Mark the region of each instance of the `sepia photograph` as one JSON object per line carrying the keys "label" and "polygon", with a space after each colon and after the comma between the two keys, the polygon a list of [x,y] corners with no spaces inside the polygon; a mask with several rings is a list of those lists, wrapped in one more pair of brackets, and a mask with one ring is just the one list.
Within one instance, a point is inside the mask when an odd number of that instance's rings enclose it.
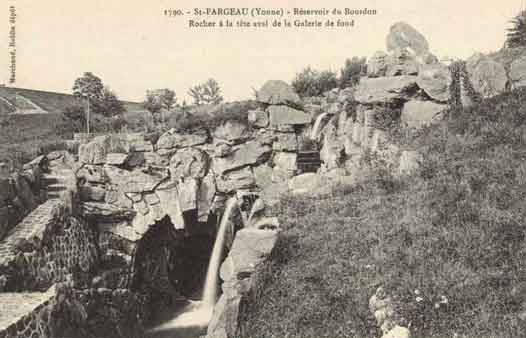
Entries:
{"label": "sepia photograph", "polygon": [[2,0],[0,12],[0,338],[526,338],[526,0],[252,0],[48,1]]}

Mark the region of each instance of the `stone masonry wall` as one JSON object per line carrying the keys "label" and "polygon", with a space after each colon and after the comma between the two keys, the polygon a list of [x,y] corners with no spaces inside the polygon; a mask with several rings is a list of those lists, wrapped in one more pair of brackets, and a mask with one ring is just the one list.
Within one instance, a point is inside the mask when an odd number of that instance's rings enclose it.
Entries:
{"label": "stone masonry wall", "polygon": [[49,200],[37,208],[21,222],[7,238],[0,243],[0,275],[3,281],[3,291],[17,291],[46,289],[54,283],[65,280],[68,274],[74,273],[89,274],[96,268],[98,261],[98,250],[95,235],[83,220],[71,215],[65,204],[59,200]]}

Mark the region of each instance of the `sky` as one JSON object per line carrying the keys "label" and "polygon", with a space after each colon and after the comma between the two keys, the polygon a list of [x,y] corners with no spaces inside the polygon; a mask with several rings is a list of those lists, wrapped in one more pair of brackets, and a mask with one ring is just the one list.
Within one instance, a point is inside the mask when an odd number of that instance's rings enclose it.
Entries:
{"label": "sky", "polygon": [[[16,82],[13,86],[70,93],[74,80],[88,70],[99,76],[123,100],[143,101],[146,89],[170,88],[175,90],[179,101],[188,100],[187,89],[212,77],[218,81],[227,101],[246,99],[267,80],[278,79],[289,81],[306,66],[338,71],[346,59],[355,56],[371,56],[376,50],[386,50],[385,41],[391,25],[399,21],[405,21],[417,29],[427,38],[432,52],[438,56],[448,56],[466,58],[476,52],[489,52],[498,50],[503,46],[510,19],[525,7],[524,0],[317,0],[195,0],[191,1],[177,0],[98,0],[82,1],[60,0],[3,0],[0,6],[0,45],[0,84],[9,82],[9,6],[16,6]],[[355,17],[355,28],[250,28],[246,29],[188,28],[188,22],[193,16],[167,17],[163,14],[165,9],[179,9],[186,11],[208,7],[282,8],[286,11],[293,8],[316,9],[373,8],[377,10],[377,16]]]}

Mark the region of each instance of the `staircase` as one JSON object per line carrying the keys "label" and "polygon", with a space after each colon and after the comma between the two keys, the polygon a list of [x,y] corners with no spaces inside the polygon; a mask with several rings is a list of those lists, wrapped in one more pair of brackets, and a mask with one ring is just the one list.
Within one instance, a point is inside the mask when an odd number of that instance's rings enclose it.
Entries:
{"label": "staircase", "polygon": [[47,189],[47,195],[48,199],[57,199],[61,198],[62,194],[66,191],[68,187],[73,187],[75,184],[75,177],[74,173],[72,169],[68,168],[60,167],[62,168],[51,168],[50,173],[43,174],[42,181]]}
{"label": "staircase", "polygon": [[317,172],[321,165],[320,155],[319,151],[313,150],[311,151],[298,151],[297,163],[298,169],[301,173],[313,172]]}

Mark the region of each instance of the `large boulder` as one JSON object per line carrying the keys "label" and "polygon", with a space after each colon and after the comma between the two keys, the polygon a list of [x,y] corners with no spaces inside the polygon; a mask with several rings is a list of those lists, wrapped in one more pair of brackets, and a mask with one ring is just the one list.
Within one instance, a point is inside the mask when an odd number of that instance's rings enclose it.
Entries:
{"label": "large boulder", "polygon": [[276,151],[288,151],[293,152],[298,150],[298,143],[297,138],[295,133],[283,133],[277,132],[274,134],[276,138],[274,142],[273,143],[273,150]]}
{"label": "large boulder", "polygon": [[296,176],[289,180],[288,185],[289,188],[293,194],[303,194],[307,193],[311,194],[315,192],[322,187],[325,183],[321,176],[316,173],[307,173]]}
{"label": "large boulder", "polygon": [[390,27],[390,32],[387,37],[387,50],[392,51],[405,48],[410,51],[416,55],[421,55],[429,51],[429,45],[425,37],[418,31],[410,25],[404,22],[399,22]]}
{"label": "large boulder", "polygon": [[96,136],[91,142],[79,145],[79,162],[85,164],[102,164],[106,163],[106,155],[112,153],[121,153],[128,154],[130,151],[130,143],[125,139],[115,135],[106,135],[104,136]]}
{"label": "large boulder", "polygon": [[450,95],[449,88],[451,81],[451,76],[448,67],[442,64],[434,64],[432,65],[423,65],[420,69],[417,81],[418,86],[430,97],[435,101],[444,102],[448,102]]}
{"label": "large boulder", "polygon": [[272,149],[270,145],[263,145],[255,141],[251,141],[232,147],[232,152],[227,156],[213,159],[213,169],[215,173],[219,175],[228,171],[241,168],[246,166],[259,164],[265,161],[271,153]]}
{"label": "large boulder", "polygon": [[288,125],[303,125],[311,123],[312,118],[310,114],[304,112],[287,106],[270,106],[266,109],[269,114],[270,122],[271,126]]}
{"label": "large boulder", "polygon": [[267,104],[272,105],[297,105],[301,103],[300,97],[295,93],[293,88],[288,84],[284,81],[278,80],[270,80],[265,83],[261,89],[257,92],[256,97],[257,101]]}
{"label": "large boulder", "polygon": [[238,170],[231,171],[222,175],[217,176],[216,180],[217,186],[217,191],[224,193],[228,193],[243,189],[248,189],[253,188],[256,184],[255,177],[251,168],[249,167],[245,167]]}
{"label": "large boulder", "polygon": [[223,140],[231,144],[236,144],[248,139],[252,136],[248,129],[247,125],[234,121],[227,121],[216,128],[213,133],[214,138],[218,139]]}
{"label": "large boulder", "polygon": [[256,110],[250,110],[248,113],[248,121],[255,127],[261,128],[265,128],[268,126],[269,122],[269,118],[268,113],[263,110],[258,109]]}
{"label": "large boulder", "polygon": [[193,148],[184,148],[177,151],[172,157],[170,161],[170,166],[169,168],[172,179],[177,180],[190,177],[196,179],[205,177],[208,173],[210,160],[206,152]]}
{"label": "large boulder", "polygon": [[421,127],[425,125],[429,125],[433,120],[437,118],[437,114],[446,109],[448,106],[444,104],[441,104],[430,101],[425,101],[413,100],[406,103],[403,108],[401,116],[401,121],[406,124],[410,127]]}
{"label": "large boulder", "polygon": [[268,258],[276,244],[279,232],[275,231],[252,229],[243,229],[237,232],[229,254],[221,266],[220,273],[221,278],[224,282],[222,285],[223,293],[214,308],[213,315],[209,323],[206,336],[210,338],[230,338],[239,337],[240,333],[240,324],[242,316],[242,305],[248,301],[250,293],[256,290],[257,276],[256,276],[258,269]]}
{"label": "large boulder", "polygon": [[297,170],[297,154],[288,152],[276,152],[273,159],[274,167],[273,166],[272,181],[275,182],[281,182],[289,179],[294,176]]}
{"label": "large boulder", "polygon": [[156,187],[165,178],[146,174],[140,170],[129,171],[110,165],[105,165],[104,167],[105,175],[111,184],[119,187],[124,193],[136,193],[149,191],[153,191]]}
{"label": "large boulder", "polygon": [[355,98],[359,103],[366,104],[391,103],[408,100],[409,97],[415,93],[418,87],[416,86],[417,76],[397,76],[395,77],[369,78],[363,78],[357,88],[355,94]]}
{"label": "large boulder", "polygon": [[178,182],[178,197],[180,205],[181,211],[185,212],[186,211],[197,209],[198,191],[199,184],[197,180],[191,177],[189,178]]}
{"label": "large boulder", "polygon": [[320,151],[320,158],[323,163],[326,170],[329,170],[337,168],[341,166],[343,160],[344,150],[344,143],[338,138],[336,128],[333,124],[329,123],[327,127],[323,130],[325,134],[323,140],[323,145]]}
{"label": "large boulder", "polygon": [[[159,204],[161,208],[170,218],[176,229],[180,229],[184,228],[185,224],[181,208],[179,201],[178,182],[167,181],[160,184],[155,191],[157,196],[159,197]],[[202,192],[200,194],[200,199],[202,199],[204,195],[209,195]],[[204,204],[197,204],[200,205],[202,206]]]}
{"label": "large boulder", "polygon": [[417,75],[419,68],[419,64],[415,56],[411,53],[405,48],[394,50],[387,60],[387,67],[386,76],[391,77],[389,76],[412,75]]}
{"label": "large boulder", "polygon": [[368,60],[367,67],[367,73],[368,77],[382,77],[386,76],[387,69],[388,65],[388,54],[382,51],[378,51]]}
{"label": "large boulder", "polygon": [[106,151],[102,145],[95,142],[91,142],[86,144],[80,144],[79,149],[79,162],[86,164],[95,164],[97,165],[104,164],[106,160]]}
{"label": "large boulder", "polygon": [[210,213],[215,194],[216,194],[216,183],[215,179],[214,174],[210,172],[200,183],[198,191],[197,207],[198,213],[198,221],[202,222],[206,222]]}
{"label": "large boulder", "polygon": [[80,204],[80,211],[81,215],[91,222],[112,222],[125,221],[132,220],[136,214],[133,210],[126,208],[121,208],[111,204],[98,202],[85,202]]}
{"label": "large boulder", "polygon": [[199,131],[192,133],[178,133],[175,129],[171,129],[165,133],[161,136],[157,142],[157,149],[164,149],[185,148],[204,144],[207,140],[207,136],[205,132]]}
{"label": "large boulder", "polygon": [[478,62],[477,66],[472,70],[471,77],[471,82],[474,89],[484,97],[491,97],[503,92],[506,88],[507,80],[508,82],[506,71],[503,65],[493,60],[485,60]]}
{"label": "large boulder", "polygon": [[509,74],[512,85],[514,88],[524,86],[526,86],[526,56],[517,59],[512,62],[510,66],[510,70]]}

